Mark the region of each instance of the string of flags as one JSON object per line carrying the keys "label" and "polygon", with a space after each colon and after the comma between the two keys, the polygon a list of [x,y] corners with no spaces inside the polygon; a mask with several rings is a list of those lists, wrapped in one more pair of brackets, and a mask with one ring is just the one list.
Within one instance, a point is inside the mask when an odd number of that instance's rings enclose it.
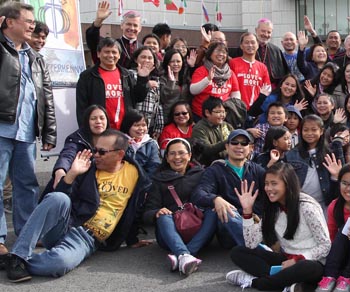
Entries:
{"label": "string of flags", "polygon": [[[164,0],[165,9],[171,11],[178,11],[178,14],[183,14],[185,11],[187,7],[187,1],[185,0],[180,0],[179,7],[175,4],[175,0]],[[215,10],[216,14],[216,20],[220,26],[223,19],[223,16],[220,7],[220,0],[216,0],[216,6]],[[205,5],[204,0],[201,0],[201,7],[203,15],[204,18],[206,22],[209,22],[210,20],[209,16],[208,11]],[[121,16],[123,13],[123,0],[118,0],[118,16]],[[160,0],[143,0],[144,3],[151,3],[158,8],[160,5]]]}

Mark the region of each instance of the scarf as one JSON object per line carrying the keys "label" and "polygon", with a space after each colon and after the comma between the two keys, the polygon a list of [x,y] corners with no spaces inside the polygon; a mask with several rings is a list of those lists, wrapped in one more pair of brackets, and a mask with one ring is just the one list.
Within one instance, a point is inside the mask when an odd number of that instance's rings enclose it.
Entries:
{"label": "scarf", "polygon": [[[215,66],[215,69],[213,81],[218,87],[224,86],[223,85],[231,76],[231,70],[228,64],[226,63],[225,63],[222,68],[217,68],[219,67]],[[204,60],[204,65],[209,72],[210,70],[214,65],[212,62],[208,60]]]}

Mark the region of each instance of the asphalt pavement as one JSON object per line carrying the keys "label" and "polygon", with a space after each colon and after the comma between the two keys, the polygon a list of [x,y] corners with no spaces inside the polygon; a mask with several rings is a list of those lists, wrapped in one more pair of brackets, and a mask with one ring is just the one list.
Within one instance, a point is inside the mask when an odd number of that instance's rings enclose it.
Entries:
{"label": "asphalt pavement", "polygon": [[[242,291],[242,288],[229,285],[225,280],[225,275],[228,271],[236,269],[229,257],[229,250],[222,249],[215,240],[197,256],[203,261],[197,272],[187,277],[182,276],[177,272],[170,272],[170,265],[166,258],[167,252],[159,247],[154,239],[154,232],[152,228],[146,228],[148,235],[142,235],[141,239],[153,239],[155,243],[146,247],[134,249],[123,246],[115,252],[97,252],[74,270],[60,278],[38,277],[34,276],[31,281],[18,284],[8,283],[5,271],[0,271],[0,291],[10,292],[14,291],[53,292],[74,291],[95,292],[114,291],[118,292],[135,291],[141,292],[145,291],[166,292],[170,291],[213,292]],[[56,158],[51,156],[48,161],[38,156],[36,172],[40,184],[43,188],[50,177],[52,168]],[[9,230],[7,244],[10,248],[15,240],[11,221],[11,216],[7,215]],[[251,289],[244,289],[248,292],[257,290]],[[40,253],[40,248],[35,251]]]}

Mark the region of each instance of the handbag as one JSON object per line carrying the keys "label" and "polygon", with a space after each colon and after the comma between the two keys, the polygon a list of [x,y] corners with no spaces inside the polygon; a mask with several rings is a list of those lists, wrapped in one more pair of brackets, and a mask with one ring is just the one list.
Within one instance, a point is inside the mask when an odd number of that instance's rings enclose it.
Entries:
{"label": "handbag", "polygon": [[187,203],[183,204],[177,194],[173,185],[169,185],[168,188],[172,196],[176,202],[179,208],[173,215],[174,222],[177,230],[184,242],[184,243],[188,243],[194,236],[198,232],[201,227],[204,215],[202,211],[191,203]]}

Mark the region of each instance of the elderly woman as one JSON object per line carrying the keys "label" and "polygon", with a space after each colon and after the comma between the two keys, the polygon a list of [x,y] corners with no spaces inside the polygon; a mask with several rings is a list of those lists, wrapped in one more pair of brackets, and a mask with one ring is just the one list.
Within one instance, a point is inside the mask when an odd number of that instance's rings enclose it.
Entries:
{"label": "elderly woman", "polygon": [[198,121],[202,116],[202,104],[210,95],[221,99],[225,102],[231,98],[240,98],[239,85],[236,76],[230,68],[228,62],[228,48],[224,43],[216,42],[210,45],[206,53],[206,58],[203,65],[196,69],[192,77],[192,81],[190,87],[190,92],[194,97],[192,103],[192,110],[194,114],[195,121]]}
{"label": "elderly woman", "polygon": [[188,141],[182,138],[175,138],[169,142],[166,148],[164,160],[159,170],[154,176],[152,186],[148,194],[145,205],[144,221],[150,223],[156,223],[156,236],[158,244],[163,248],[172,252],[168,255],[171,265],[171,270],[174,271],[178,269],[182,274],[188,275],[196,271],[201,261],[201,260],[193,256],[210,240],[214,233],[216,228],[216,213],[208,208],[204,213],[204,217],[201,228],[187,244],[178,232],[174,223],[173,214],[178,210],[178,206],[168,187],[173,186],[182,203],[190,202],[192,191],[199,181],[203,172],[203,168],[191,162],[191,147]]}

